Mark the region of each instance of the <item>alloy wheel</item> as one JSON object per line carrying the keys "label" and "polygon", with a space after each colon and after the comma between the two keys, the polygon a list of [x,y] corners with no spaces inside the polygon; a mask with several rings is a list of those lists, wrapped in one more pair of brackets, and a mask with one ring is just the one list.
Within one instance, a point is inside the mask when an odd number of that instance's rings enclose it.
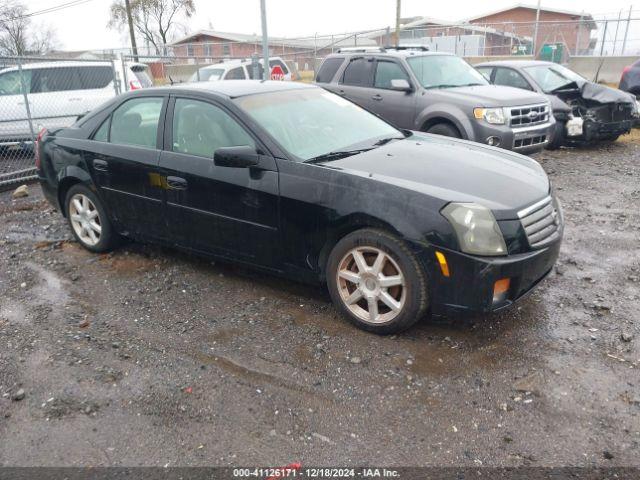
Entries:
{"label": "alloy wheel", "polygon": [[336,275],[339,294],[346,307],[357,317],[364,322],[375,324],[387,323],[392,320],[402,312],[406,302],[406,294],[405,277],[397,263],[392,257],[380,249],[372,247],[358,247],[350,250],[340,261]]}
{"label": "alloy wheel", "polygon": [[79,239],[85,244],[89,246],[95,246],[100,240],[102,230],[100,216],[96,207],[89,197],[81,193],[77,193],[70,199],[69,206],[69,215],[72,226]]}

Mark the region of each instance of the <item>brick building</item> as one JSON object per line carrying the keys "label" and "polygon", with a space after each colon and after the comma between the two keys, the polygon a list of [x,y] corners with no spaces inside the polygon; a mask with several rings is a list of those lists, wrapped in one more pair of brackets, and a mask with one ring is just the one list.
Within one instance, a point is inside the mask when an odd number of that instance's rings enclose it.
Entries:
{"label": "brick building", "polygon": [[[215,63],[222,60],[236,58],[248,58],[255,53],[262,56],[262,36],[255,35],[223,32],[208,30],[201,30],[176,41],[171,44],[176,63]],[[269,52],[271,56],[278,56],[288,61],[296,62],[299,69],[304,70],[313,69],[314,64],[332,51],[341,47],[368,46],[376,45],[374,41],[363,36],[343,36],[337,35],[332,37],[288,39],[269,36]]]}
{"label": "brick building", "polygon": [[[591,38],[591,32],[597,28],[592,16],[587,13],[574,12],[550,8],[541,8],[540,12],[537,38],[535,42],[537,54],[544,44],[551,43],[562,43],[566,45],[570,54],[575,55],[590,53],[594,43]],[[510,7],[466,19],[465,23],[491,28],[500,28],[519,37],[527,37],[532,39],[535,33],[536,7],[523,4],[517,4]]]}

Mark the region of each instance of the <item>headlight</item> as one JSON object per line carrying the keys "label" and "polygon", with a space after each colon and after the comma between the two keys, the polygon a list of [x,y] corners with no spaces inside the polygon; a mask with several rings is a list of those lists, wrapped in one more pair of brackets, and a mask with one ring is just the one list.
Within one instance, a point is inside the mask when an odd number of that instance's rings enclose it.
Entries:
{"label": "headlight", "polygon": [[471,203],[451,203],[442,210],[442,214],[446,217],[455,230],[461,250],[466,253],[489,256],[498,255],[505,255],[507,251],[503,236],[492,212],[483,206]]}
{"label": "headlight", "polygon": [[504,124],[505,120],[504,113],[502,108],[482,108],[474,108],[474,117],[477,119],[483,119],[491,124]]}

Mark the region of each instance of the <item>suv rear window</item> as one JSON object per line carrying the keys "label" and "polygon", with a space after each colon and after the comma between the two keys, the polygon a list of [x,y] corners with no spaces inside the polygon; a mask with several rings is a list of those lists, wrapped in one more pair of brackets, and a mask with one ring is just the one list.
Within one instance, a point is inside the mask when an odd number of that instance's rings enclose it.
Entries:
{"label": "suv rear window", "polygon": [[329,83],[333,78],[340,67],[345,60],[342,58],[329,58],[323,62],[320,68],[316,77],[316,82],[323,83]]}
{"label": "suv rear window", "polygon": [[372,59],[360,58],[355,58],[350,61],[343,74],[342,83],[346,85],[361,86],[369,86],[371,85],[373,65],[374,63]]}
{"label": "suv rear window", "polygon": [[270,69],[274,69],[272,68],[277,65],[280,66],[283,71],[285,75],[289,74],[289,70],[288,68],[282,61],[278,60],[269,60]]}

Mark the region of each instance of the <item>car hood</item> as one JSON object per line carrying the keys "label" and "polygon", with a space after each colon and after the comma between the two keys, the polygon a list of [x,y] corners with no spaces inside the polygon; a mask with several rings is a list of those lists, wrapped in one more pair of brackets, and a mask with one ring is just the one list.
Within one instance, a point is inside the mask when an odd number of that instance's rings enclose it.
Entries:
{"label": "car hood", "polygon": [[548,178],[540,164],[525,156],[497,148],[442,136],[416,133],[407,139],[399,140],[369,151],[326,163],[328,167],[341,169],[346,172],[414,191],[442,200],[443,206],[450,202],[474,202],[491,209],[498,220],[516,219],[518,211],[542,199],[549,194],[550,187]]}
{"label": "car hood", "polygon": [[542,103],[546,102],[546,98],[540,94],[521,89],[510,87],[491,85],[483,85],[479,86],[473,86],[426,90],[428,92],[433,92],[439,96],[445,97],[458,103],[464,103],[478,107],[489,107],[516,106],[529,104]]}

